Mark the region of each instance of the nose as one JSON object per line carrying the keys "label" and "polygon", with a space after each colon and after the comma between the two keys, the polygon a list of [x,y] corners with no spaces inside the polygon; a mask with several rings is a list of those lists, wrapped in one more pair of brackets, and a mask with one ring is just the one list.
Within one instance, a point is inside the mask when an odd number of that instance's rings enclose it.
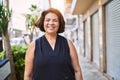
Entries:
{"label": "nose", "polygon": [[51,20],[50,19],[49,24],[52,24],[55,23]]}

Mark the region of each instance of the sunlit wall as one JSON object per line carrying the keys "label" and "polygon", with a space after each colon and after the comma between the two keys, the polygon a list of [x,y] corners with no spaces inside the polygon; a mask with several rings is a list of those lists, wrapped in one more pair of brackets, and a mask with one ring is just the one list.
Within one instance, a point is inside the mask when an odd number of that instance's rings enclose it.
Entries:
{"label": "sunlit wall", "polygon": [[64,1],[66,0],[51,0],[51,7],[55,8],[60,10],[63,15],[64,15]]}

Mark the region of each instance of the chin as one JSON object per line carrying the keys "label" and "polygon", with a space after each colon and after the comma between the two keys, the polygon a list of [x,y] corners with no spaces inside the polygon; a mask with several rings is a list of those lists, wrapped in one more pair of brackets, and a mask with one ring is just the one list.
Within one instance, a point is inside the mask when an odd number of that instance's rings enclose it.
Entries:
{"label": "chin", "polygon": [[56,34],[58,32],[46,32],[49,34]]}

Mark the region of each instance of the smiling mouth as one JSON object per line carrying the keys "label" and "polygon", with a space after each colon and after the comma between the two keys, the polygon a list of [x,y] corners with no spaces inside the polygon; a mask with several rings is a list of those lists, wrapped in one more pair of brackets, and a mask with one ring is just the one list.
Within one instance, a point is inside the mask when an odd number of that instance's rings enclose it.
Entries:
{"label": "smiling mouth", "polygon": [[52,29],[51,30],[55,29],[55,27],[49,26],[48,25],[48,29]]}

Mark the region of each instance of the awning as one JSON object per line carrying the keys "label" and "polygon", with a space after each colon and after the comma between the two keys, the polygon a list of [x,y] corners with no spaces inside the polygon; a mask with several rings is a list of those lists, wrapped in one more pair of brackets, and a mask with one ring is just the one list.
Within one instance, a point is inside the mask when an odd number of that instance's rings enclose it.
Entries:
{"label": "awning", "polygon": [[76,14],[81,14],[85,13],[85,12],[90,6],[90,4],[91,6],[93,2],[97,0],[73,0],[72,3],[71,12],[73,15]]}

